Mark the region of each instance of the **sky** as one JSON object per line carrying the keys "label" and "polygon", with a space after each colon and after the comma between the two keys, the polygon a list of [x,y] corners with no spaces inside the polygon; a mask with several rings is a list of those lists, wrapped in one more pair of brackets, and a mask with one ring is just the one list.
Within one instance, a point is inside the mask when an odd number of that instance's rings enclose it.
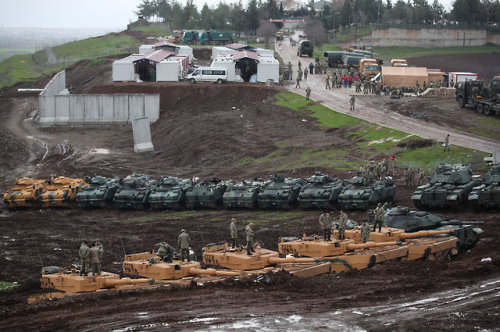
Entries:
{"label": "sky", "polygon": [[[58,28],[98,28],[125,29],[127,24],[136,20],[136,16],[134,12],[143,0],[0,0],[0,27]],[[219,1],[228,2],[234,2],[226,0],[193,0],[200,10],[205,2],[212,7],[217,5]],[[454,0],[439,0],[448,11]],[[185,3],[185,0],[179,0],[180,3]],[[245,5],[247,1],[242,1]]]}

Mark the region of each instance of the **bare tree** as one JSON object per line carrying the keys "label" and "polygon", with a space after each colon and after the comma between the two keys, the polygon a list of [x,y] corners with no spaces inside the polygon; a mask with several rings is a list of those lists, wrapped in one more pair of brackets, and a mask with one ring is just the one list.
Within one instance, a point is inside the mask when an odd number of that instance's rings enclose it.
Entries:
{"label": "bare tree", "polygon": [[308,39],[312,41],[317,47],[327,41],[328,34],[327,33],[324,27],[322,22],[318,19],[313,18],[309,18],[306,23],[306,25],[304,29],[304,31]]}
{"label": "bare tree", "polygon": [[262,36],[265,40],[266,49],[270,47],[270,40],[275,37],[275,36],[277,29],[276,25],[266,20],[261,20],[258,28],[256,32],[258,36]]}

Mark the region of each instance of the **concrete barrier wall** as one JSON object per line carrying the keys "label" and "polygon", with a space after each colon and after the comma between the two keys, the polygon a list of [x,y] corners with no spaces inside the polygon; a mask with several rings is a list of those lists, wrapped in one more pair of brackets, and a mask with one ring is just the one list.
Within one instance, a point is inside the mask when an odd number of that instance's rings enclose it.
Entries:
{"label": "concrete barrier wall", "polygon": [[137,118],[147,117],[150,123],[156,122],[159,117],[160,107],[160,96],[157,94],[153,95],[147,94],[118,94],[114,95],[96,94],[83,94],[79,95],[55,95],[51,96],[39,95],[39,123],[44,126],[53,125],[67,125],[116,124],[130,123]]}
{"label": "concrete barrier wall", "polygon": [[485,30],[475,29],[445,29],[441,28],[423,29],[413,29],[389,28],[387,29],[374,30],[370,36],[360,37],[357,42],[359,45],[378,46],[398,46],[421,47],[450,47],[473,46],[480,46],[489,42],[494,43],[500,43],[500,34],[489,33]]}
{"label": "concrete barrier wall", "polygon": [[41,93],[40,92],[40,96],[53,96],[58,94],[64,90],[66,89],[65,80],[65,70],[60,71],[62,72],[57,73],[45,87]]}

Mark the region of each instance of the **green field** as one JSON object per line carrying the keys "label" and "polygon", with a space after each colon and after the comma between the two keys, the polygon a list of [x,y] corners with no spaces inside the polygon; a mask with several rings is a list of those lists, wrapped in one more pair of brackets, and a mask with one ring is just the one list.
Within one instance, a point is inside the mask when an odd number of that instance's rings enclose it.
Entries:
{"label": "green field", "polygon": [[474,54],[489,53],[500,52],[500,45],[484,45],[486,46],[462,47],[435,47],[431,48],[413,47],[373,47],[373,51],[378,54],[380,59],[389,60],[397,57],[402,58],[412,58],[429,55],[465,54]]}
{"label": "green field", "polygon": [[135,31],[139,31],[144,33],[148,36],[155,37],[166,36],[171,35],[170,29],[167,23],[153,23],[147,26],[135,27],[130,30]]}
{"label": "green field", "polygon": [[314,59],[315,58],[319,57],[318,58],[322,59],[324,58],[323,53],[326,51],[340,51],[343,49],[339,46],[331,43],[326,43],[318,47],[315,46],[313,54]]}

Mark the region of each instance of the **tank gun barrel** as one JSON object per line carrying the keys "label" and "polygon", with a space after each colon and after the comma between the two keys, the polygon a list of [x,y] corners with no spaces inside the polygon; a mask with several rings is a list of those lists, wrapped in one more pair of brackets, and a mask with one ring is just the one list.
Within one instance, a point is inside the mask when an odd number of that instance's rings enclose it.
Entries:
{"label": "tank gun barrel", "polygon": [[282,258],[278,257],[269,257],[268,259],[268,263],[271,264],[293,263],[307,263],[316,262],[317,260],[318,259],[312,258],[307,258],[287,257]]}
{"label": "tank gun barrel", "polygon": [[373,248],[374,247],[392,246],[396,245],[400,246],[403,244],[399,241],[394,241],[384,242],[376,243],[378,242],[368,241],[370,242],[356,244],[354,243],[348,243],[346,246],[346,250],[351,251],[353,251],[359,249]]}
{"label": "tank gun barrel", "polygon": [[454,230],[440,230],[438,231],[420,231],[413,233],[403,233],[399,235],[399,239],[402,240],[414,238],[424,237],[442,234],[448,234],[453,233]]}
{"label": "tank gun barrel", "polygon": [[216,270],[212,268],[207,269],[191,268],[190,267],[189,272],[189,273],[193,275],[207,275],[226,276],[239,276],[240,274],[239,272],[229,271],[224,271]]}
{"label": "tank gun barrel", "polygon": [[130,278],[123,278],[119,279],[105,279],[104,282],[105,286],[109,287],[113,287],[121,285],[130,285],[149,284],[153,284],[155,280],[151,278],[132,279]]}

